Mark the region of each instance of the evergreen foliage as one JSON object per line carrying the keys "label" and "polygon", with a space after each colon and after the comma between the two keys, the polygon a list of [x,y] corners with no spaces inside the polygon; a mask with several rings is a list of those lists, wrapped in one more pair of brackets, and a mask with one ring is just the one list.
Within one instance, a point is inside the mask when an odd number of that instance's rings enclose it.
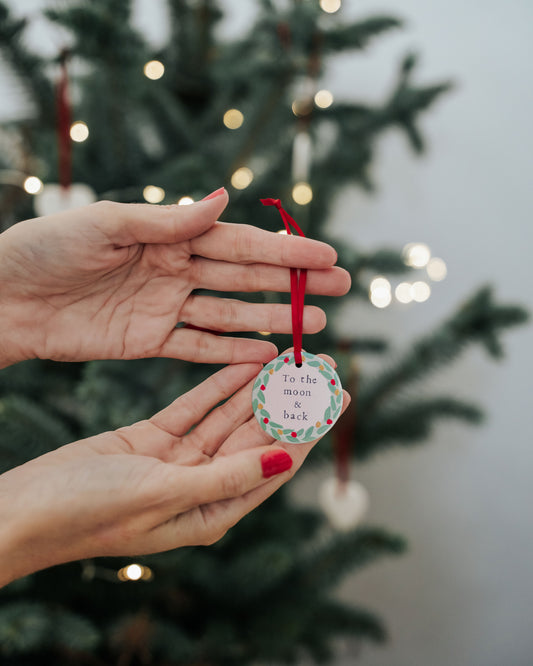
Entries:
{"label": "evergreen foliage", "polygon": [[[315,145],[310,179],[314,200],[294,213],[307,235],[327,240],[325,225],[335,193],[350,183],[372,189],[371,167],[376,139],[388,128],[401,128],[415,153],[425,148],[417,121],[450,86],[449,81],[426,86],[416,83],[416,57],[409,53],[400,64],[395,87],[380,105],[340,102],[326,109],[308,108],[296,118],[290,105],[304,77],[320,78],[328,57],[351,51],[357,58],[373,40],[402,25],[394,16],[374,16],[349,24],[323,14],[316,0],[292,1],[284,11],[269,0],[259,2],[258,18],[245,35],[223,42],[216,28],[223,13],[215,0],[168,0],[170,38],[157,53],[132,26],[130,0],[83,0],[55,5],[45,15],[72,35],[71,60],[76,96],[75,114],[90,126],[90,140],[74,147],[73,180],[91,185],[100,198],[142,202],[143,187],[152,183],[165,189],[167,204],[186,194],[196,199],[225,183],[232,193],[226,218],[276,231],[276,219],[257,203],[261,195],[290,200],[292,147],[295,133],[305,127]],[[371,611],[336,600],[335,589],[345,575],[382,557],[401,554],[406,546],[400,537],[370,526],[345,534],[332,533],[319,510],[296,505],[284,488],[211,547],[180,550],[138,559],[155,573],[150,581],[120,583],[115,572],[132,560],[112,559],[72,563],[35,574],[0,590],[0,661],[6,666],[40,665],[242,665],[256,663],[297,663],[304,652],[320,663],[332,660],[338,637],[378,642],[386,639],[385,627]],[[4,470],[69,441],[146,418],[214,370],[172,360],[154,359],[67,364],[31,360],[0,372],[0,459]],[[455,397],[417,397],[415,390],[425,377],[456,359],[469,344],[482,344],[493,357],[501,356],[501,332],[527,318],[521,307],[496,305],[489,287],[480,291],[431,334],[421,339],[395,361],[387,361],[388,343],[380,337],[340,339],[331,326],[315,337],[312,348],[345,358],[343,383],[351,382],[349,359],[356,353],[384,355],[383,371],[372,377],[361,377],[353,406],[358,416],[352,431],[356,456],[364,459],[389,446],[421,443],[439,418],[479,422],[480,409]],[[27,22],[14,18],[5,2],[0,2],[0,49],[35,101],[36,117],[0,129],[19,133],[32,171],[46,182],[58,181],[52,68],[22,39]],[[368,272],[401,273],[408,270],[397,250],[387,249],[364,255],[346,245],[339,248],[340,264],[351,270],[354,298],[366,297]],[[7,186],[0,199],[3,224],[33,216],[30,197]],[[238,192],[229,186],[232,173],[243,164],[252,167],[255,176],[250,186]],[[221,116],[232,106],[244,112],[244,124],[237,132],[224,128]],[[165,76],[156,82],[143,77],[143,64],[154,57],[165,63]],[[322,463],[331,450],[325,441],[309,462]],[[287,295],[265,294],[253,298],[286,302]],[[272,336],[280,349],[287,346],[287,338]],[[336,304],[314,298],[331,313]]]}

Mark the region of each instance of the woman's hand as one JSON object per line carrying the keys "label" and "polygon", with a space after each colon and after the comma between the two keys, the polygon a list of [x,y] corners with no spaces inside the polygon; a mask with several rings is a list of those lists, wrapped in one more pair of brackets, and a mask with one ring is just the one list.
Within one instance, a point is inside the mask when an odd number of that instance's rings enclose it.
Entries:
{"label": "woman's hand", "polygon": [[[272,439],[261,429],[251,411],[251,388],[261,364],[236,364],[224,368],[147,421],[66,445],[7,472],[0,477],[0,585],[34,571],[63,562],[99,556],[137,555],[173,549],[184,545],[209,544],[221,538],[227,530],[288,480],[301,465],[314,444],[283,444]],[[350,401],[346,392],[343,410]],[[226,402],[210,412],[213,407],[228,398]]]}
{"label": "woman's hand", "polygon": [[[290,306],[275,304],[253,304],[191,293],[196,289],[227,291],[289,291],[289,267],[308,268],[307,292],[338,296],[349,290],[350,274],[334,265],[337,255],[331,246],[314,240],[272,233],[247,225],[225,223],[215,221],[229,201],[224,189],[191,206],[163,206],[101,202],[79,209],[18,223],[0,235],[0,366],[35,357],[66,361],[168,357],[206,363],[267,362],[277,354],[275,346],[266,341],[224,336],[209,332],[254,331],[291,332]],[[304,314],[304,333],[314,333],[325,326],[325,315],[320,308],[308,306]],[[192,327],[176,328],[177,322],[185,322]]]}

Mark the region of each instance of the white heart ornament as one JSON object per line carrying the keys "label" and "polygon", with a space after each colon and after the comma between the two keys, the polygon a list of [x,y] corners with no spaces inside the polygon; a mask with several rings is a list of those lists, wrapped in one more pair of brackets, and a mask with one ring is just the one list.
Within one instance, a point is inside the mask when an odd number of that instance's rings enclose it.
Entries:
{"label": "white heart ornament", "polygon": [[335,478],[328,478],[322,484],[319,490],[319,504],[333,527],[341,531],[349,531],[358,525],[368,510],[369,502],[369,496],[367,490],[360,484],[354,481],[342,482]]}
{"label": "white heart ornament", "polygon": [[95,192],[88,185],[81,183],[75,183],[66,188],[54,183],[49,183],[44,185],[40,193],[36,194],[34,198],[34,207],[35,211],[38,216],[44,216],[79,207],[91,204],[96,201],[97,197]]}

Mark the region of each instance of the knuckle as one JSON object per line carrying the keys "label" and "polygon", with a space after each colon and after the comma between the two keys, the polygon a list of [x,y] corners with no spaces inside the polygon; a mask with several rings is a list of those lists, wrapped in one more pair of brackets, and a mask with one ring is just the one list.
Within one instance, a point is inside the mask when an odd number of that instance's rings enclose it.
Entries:
{"label": "knuckle", "polygon": [[223,477],[221,485],[221,492],[223,497],[230,498],[237,497],[243,494],[247,488],[247,476],[244,470],[235,469],[232,470]]}

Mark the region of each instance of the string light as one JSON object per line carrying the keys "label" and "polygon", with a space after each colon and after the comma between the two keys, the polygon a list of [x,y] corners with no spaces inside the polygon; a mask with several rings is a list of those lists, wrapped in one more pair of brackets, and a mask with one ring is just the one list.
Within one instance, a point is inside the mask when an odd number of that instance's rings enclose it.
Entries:
{"label": "string light", "polygon": [[43,183],[38,177],[34,176],[29,176],[24,180],[23,187],[26,192],[33,195],[38,194],[43,188]]}
{"label": "string light", "polygon": [[224,125],[228,128],[233,130],[241,127],[244,121],[244,117],[241,111],[237,109],[233,108],[228,110],[224,113],[223,120]]}
{"label": "string light", "polygon": [[313,196],[313,192],[311,187],[308,183],[304,182],[300,182],[295,184],[292,190],[292,195],[293,199],[297,204],[301,205],[305,205],[311,202]]}
{"label": "string light", "polygon": [[259,334],[266,337],[271,335],[271,332],[267,331],[258,331]]}
{"label": "string light", "polygon": [[335,13],[340,9],[341,5],[341,0],[320,0],[320,8],[327,13]]}
{"label": "string light", "polygon": [[194,199],[192,197],[188,196],[183,196],[177,201],[178,205],[189,205],[194,203]]}
{"label": "string light", "polygon": [[403,247],[403,258],[405,264],[414,268],[422,268],[428,264],[431,256],[431,252],[428,246],[423,243],[409,243]]}
{"label": "string light", "polygon": [[241,167],[232,174],[231,179],[231,183],[234,188],[240,190],[244,189],[250,185],[253,180],[254,176],[253,172],[247,167]]}
{"label": "string light", "polygon": [[153,579],[153,571],[149,567],[134,563],[133,563],[122,568],[116,573],[120,581],[137,581],[142,580],[147,581]]}
{"label": "string light", "polygon": [[412,285],[406,282],[402,282],[396,287],[395,292],[395,296],[397,300],[401,303],[405,304],[410,303],[413,299]]}
{"label": "string light", "polygon": [[82,121],[77,121],[71,125],[70,130],[70,136],[73,141],[78,142],[84,142],[88,138],[89,134],[89,129],[86,123]]}
{"label": "string light", "polygon": [[152,185],[147,185],[143,191],[143,196],[146,201],[153,204],[161,202],[165,197],[165,190],[160,187]]}
{"label": "string light", "polygon": [[379,276],[372,280],[369,289],[369,297],[371,302],[375,307],[384,308],[388,306],[392,301],[391,286],[390,282],[386,278]]}
{"label": "string light", "polygon": [[152,80],[157,80],[161,78],[164,74],[165,70],[163,63],[157,60],[151,60],[144,65],[144,73],[146,77]]}
{"label": "string light", "polygon": [[426,268],[428,276],[431,280],[436,281],[441,281],[446,277],[447,273],[447,267],[445,262],[441,258],[433,257],[428,263]]}
{"label": "string light", "polygon": [[420,303],[426,301],[430,296],[431,292],[431,288],[426,282],[422,281],[418,281],[412,284],[412,294],[413,300]]}
{"label": "string light", "polygon": [[284,229],[280,230],[276,233],[283,235],[288,235],[287,231]]}
{"label": "string light", "polygon": [[316,106],[323,109],[328,108],[332,104],[334,99],[332,94],[329,90],[323,89],[315,93],[314,99]]}
{"label": "string light", "polygon": [[300,100],[293,100],[291,107],[292,111],[295,116],[300,117],[304,116],[310,113],[312,106],[310,99],[302,99]]}

